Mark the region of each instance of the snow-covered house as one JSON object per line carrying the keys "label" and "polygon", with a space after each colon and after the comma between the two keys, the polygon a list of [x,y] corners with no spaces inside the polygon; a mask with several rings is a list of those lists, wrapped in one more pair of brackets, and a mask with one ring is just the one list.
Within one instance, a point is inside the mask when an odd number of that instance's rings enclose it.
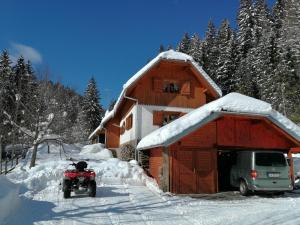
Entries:
{"label": "snow-covered house", "polygon": [[[119,149],[122,145],[130,144],[137,147],[136,156],[140,159],[139,155],[149,155],[149,172],[157,181],[163,190],[181,194],[202,193],[213,193],[228,189],[230,169],[233,163],[236,150],[274,150],[284,152],[291,156],[292,152],[300,152],[300,128],[275,110],[268,103],[236,93],[232,93],[223,97],[220,89],[195,61],[188,55],[171,50],[160,54],[129,79],[125,85],[112,111],[107,113],[99,126],[90,136],[91,140],[99,139],[99,135],[105,134],[105,146],[110,149]],[[291,175],[293,175],[293,166],[291,166]]]}
{"label": "snow-covered house", "polygon": [[[146,65],[127,81],[112,111],[107,112],[98,128],[90,135],[89,139],[96,143],[100,139],[104,140],[105,146],[110,149],[117,149],[124,145],[129,144],[136,146],[141,139],[153,131],[185,114],[222,96],[221,90],[215,83],[193,59],[193,58],[185,54],[170,50],[165,52],[161,53]],[[105,138],[102,138],[104,134]]]}
{"label": "snow-covered house", "polygon": [[[238,150],[262,150],[281,151],[285,153],[290,157],[292,153],[300,153],[300,128],[291,121],[273,109],[269,103],[236,93],[231,93],[217,100],[211,102],[154,131],[142,139],[137,146],[138,151],[150,151],[149,170],[150,174],[157,180],[163,190],[181,194],[202,193],[214,193],[225,190],[229,187],[230,179],[230,169],[234,162],[234,153]],[[291,166],[291,176],[293,176],[293,166]]]}

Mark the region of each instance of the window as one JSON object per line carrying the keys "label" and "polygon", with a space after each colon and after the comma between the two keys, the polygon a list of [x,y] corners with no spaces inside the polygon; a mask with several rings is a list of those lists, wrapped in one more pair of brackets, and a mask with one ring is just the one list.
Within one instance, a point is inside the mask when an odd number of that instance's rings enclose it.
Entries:
{"label": "window", "polygon": [[131,113],[126,119],[126,130],[130,130],[132,128],[132,124],[133,116]]}
{"label": "window", "polygon": [[179,114],[177,113],[164,113],[163,116],[163,120],[162,125],[165,125],[175,120],[179,117]]}
{"label": "window", "polygon": [[184,115],[185,113],[176,112],[166,111],[154,111],[153,114],[153,125],[162,126],[163,126],[171,122]]}
{"label": "window", "polygon": [[284,155],[281,153],[255,153],[255,161],[257,166],[286,166],[286,161]]}
{"label": "window", "polygon": [[179,85],[175,82],[169,81],[165,81],[164,84],[163,91],[166,93],[179,93],[180,91]]}

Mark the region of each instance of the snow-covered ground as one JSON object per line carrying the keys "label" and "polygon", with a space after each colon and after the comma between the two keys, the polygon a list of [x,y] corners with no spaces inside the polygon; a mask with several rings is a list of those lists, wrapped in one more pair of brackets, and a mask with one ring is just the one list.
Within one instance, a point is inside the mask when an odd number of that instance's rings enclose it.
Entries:
{"label": "snow-covered ground", "polygon": [[[283,196],[279,197],[260,196],[242,197],[233,192],[214,195],[204,195],[199,198],[192,198],[161,193],[153,180],[145,175],[140,167],[133,161],[129,163],[120,161],[111,157],[110,153],[99,145],[86,146],[74,145],[64,145],[66,153],[60,154],[60,147],[51,145],[50,154],[47,154],[47,148],[43,145],[39,150],[37,166],[30,170],[28,168],[28,157],[6,178],[0,176],[0,224],[21,225],[34,224],[156,224],[170,225],[175,224],[184,224],[188,225],[195,224],[275,224],[300,224],[300,194],[294,193],[287,193]],[[73,196],[69,199],[63,199],[59,184],[62,178],[62,174],[70,162],[65,159],[71,157],[76,160],[83,159],[89,159],[89,167],[95,169],[97,176],[97,196],[93,198],[82,195]],[[15,195],[19,190],[19,196]]]}

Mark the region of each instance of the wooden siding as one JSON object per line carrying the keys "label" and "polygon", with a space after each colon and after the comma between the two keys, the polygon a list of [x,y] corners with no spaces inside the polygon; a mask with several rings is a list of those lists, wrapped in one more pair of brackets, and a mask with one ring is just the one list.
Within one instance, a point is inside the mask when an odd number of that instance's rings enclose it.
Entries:
{"label": "wooden siding", "polygon": [[189,148],[180,146],[172,145],[171,157],[170,158],[171,184],[171,192],[181,194],[213,193],[217,192],[217,181],[216,156],[216,152],[212,149],[203,149],[195,147],[189,147]]}
{"label": "wooden siding", "polygon": [[264,119],[260,119],[237,117],[225,116],[217,120],[217,146],[225,146],[241,148],[264,149],[289,149],[295,145],[292,140],[287,138],[285,132],[277,128],[274,124],[268,122]]}
{"label": "wooden siding", "polygon": [[107,123],[105,127],[106,127],[106,147],[109,148],[117,148],[119,147],[120,139],[120,128],[115,125],[117,125],[119,124],[119,120],[117,118],[113,118],[115,119],[112,119]]}
{"label": "wooden siding", "polygon": [[[146,73],[136,84],[128,95],[139,100],[139,104],[166,106],[179,107],[196,108],[206,103],[206,95],[204,92],[207,88],[202,85],[197,77],[195,77],[200,75],[193,73],[190,69],[186,69],[192,65],[185,63],[183,63],[162,61],[155,67]],[[184,89],[184,93],[164,93],[162,89],[158,85],[162,85],[164,80],[171,80],[182,85]],[[190,84],[188,87],[187,83]]]}
{"label": "wooden siding", "polygon": [[152,177],[156,180],[159,185],[160,183],[160,177],[162,166],[162,148],[155,148],[150,150],[149,159],[149,172]]}

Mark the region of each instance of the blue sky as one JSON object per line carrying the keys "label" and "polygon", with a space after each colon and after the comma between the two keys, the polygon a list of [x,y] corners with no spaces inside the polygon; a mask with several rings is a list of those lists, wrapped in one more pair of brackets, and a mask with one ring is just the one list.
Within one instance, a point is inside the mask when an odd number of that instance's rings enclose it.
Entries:
{"label": "blue sky", "polygon": [[[9,50],[13,58],[21,54],[32,60],[36,69],[49,69],[51,74],[50,79],[62,81],[66,85],[71,87],[80,93],[83,92],[91,76],[95,76],[101,95],[101,102],[105,107],[111,99],[118,96],[124,83],[150,59],[157,55],[160,44],[176,46],[185,32],[192,33],[196,32],[203,36],[210,18],[218,26],[224,18],[228,18],[234,27],[239,0],[108,0],[50,0],[46,1],[34,0],[10,0],[1,2],[0,27],[0,50],[5,49]],[[275,0],[269,0],[272,4]]]}

